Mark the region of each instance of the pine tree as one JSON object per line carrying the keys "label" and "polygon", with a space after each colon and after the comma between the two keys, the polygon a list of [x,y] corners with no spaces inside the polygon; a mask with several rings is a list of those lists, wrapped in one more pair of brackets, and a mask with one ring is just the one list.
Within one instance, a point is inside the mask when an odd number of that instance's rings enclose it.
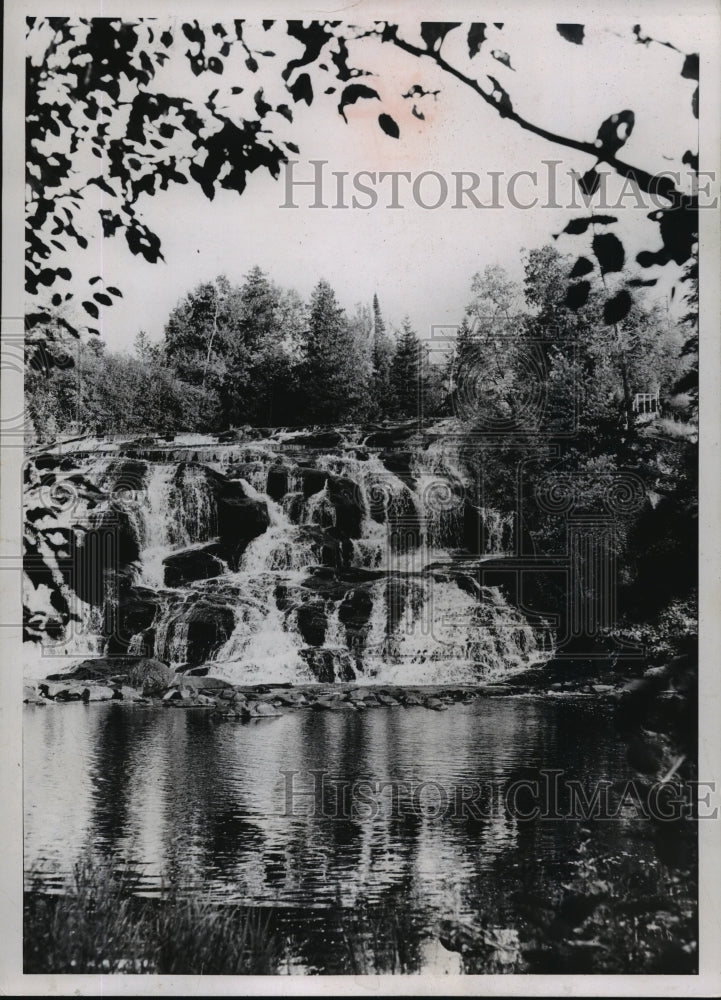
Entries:
{"label": "pine tree", "polygon": [[301,366],[301,378],[300,391],[308,419],[315,422],[330,423],[345,419],[351,419],[355,416],[363,394],[361,353],[352,333],[343,308],[338,304],[334,290],[323,278],[318,283],[311,296],[308,334],[304,349],[304,360]]}
{"label": "pine tree", "polygon": [[421,383],[422,373],[422,355],[421,344],[407,316],[403,322],[401,333],[392,362],[390,372],[390,384],[393,409],[399,416],[418,417],[419,399],[422,389]]}
{"label": "pine tree", "polygon": [[394,348],[391,340],[386,333],[384,321],[381,312],[377,295],[373,296],[373,335],[371,385],[370,389],[371,401],[371,416],[375,419],[381,419],[387,416],[389,412],[390,394],[390,374]]}

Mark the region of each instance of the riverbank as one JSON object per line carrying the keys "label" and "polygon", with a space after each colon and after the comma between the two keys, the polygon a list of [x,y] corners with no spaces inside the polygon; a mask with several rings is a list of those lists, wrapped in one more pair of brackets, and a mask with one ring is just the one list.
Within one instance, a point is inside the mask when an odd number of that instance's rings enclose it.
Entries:
{"label": "riverbank", "polygon": [[697,936],[694,883],[655,860],[633,879],[619,871],[618,857],[591,853],[582,838],[574,851],[574,877],[565,886],[550,888],[545,898],[526,898],[518,907],[511,926],[507,909],[513,900],[485,901],[476,918],[461,920],[449,914],[428,924],[421,914],[389,904],[345,908],[339,905],[312,910],[218,904],[202,898],[187,898],[168,887],[155,897],[136,896],[134,879],[126,872],[85,864],[77,867],[70,890],[62,895],[27,891],[24,906],[24,973],[77,974],[289,975],[294,974],[354,975],[452,973],[483,974],[694,974],[697,970]]}

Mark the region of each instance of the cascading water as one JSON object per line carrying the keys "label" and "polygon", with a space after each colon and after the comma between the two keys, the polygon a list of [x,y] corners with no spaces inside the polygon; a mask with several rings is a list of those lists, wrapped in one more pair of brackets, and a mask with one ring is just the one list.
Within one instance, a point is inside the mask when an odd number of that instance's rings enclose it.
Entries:
{"label": "cascading water", "polygon": [[[179,669],[204,668],[239,683],[347,680],[403,683],[465,683],[492,678],[531,664],[548,653],[549,638],[508,603],[499,589],[482,586],[463,535],[469,485],[458,455],[439,442],[406,444],[394,451],[360,444],[366,438],[357,432],[333,447],[314,448],[307,433],[281,433],[219,452],[212,466],[180,460],[182,455],[146,463],[142,485],[123,500],[140,549],[129,589],[119,598],[131,607],[138,632],[127,638],[126,653],[150,652]],[[477,506],[485,528],[481,554],[496,556],[512,545],[513,517]]]}

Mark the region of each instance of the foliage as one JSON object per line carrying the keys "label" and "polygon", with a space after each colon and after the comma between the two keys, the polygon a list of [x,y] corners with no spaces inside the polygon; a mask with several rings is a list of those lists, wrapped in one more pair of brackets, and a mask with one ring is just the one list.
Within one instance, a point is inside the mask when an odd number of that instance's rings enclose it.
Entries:
{"label": "foliage", "polygon": [[[26,84],[26,160],[27,168],[26,289],[33,302],[27,317],[28,329],[52,351],[59,329],[72,336],[99,329],[90,324],[123,293],[96,275],[82,291],[62,257],[75,248],[85,249],[98,216],[104,238],[123,235],[131,252],[153,263],[162,259],[161,238],[142,220],[142,199],[176,184],[196,183],[210,200],[220,187],[243,194],[250,174],[263,170],[278,178],[281,164],[300,151],[292,135],[302,108],[320,100],[347,121],[346,109],[359,101],[379,101],[378,126],[390,141],[402,141],[405,125],[382,109],[392,98],[379,78],[372,86],[357,80],[374,74],[350,63],[386,44],[405,54],[411,66],[425,67],[468,88],[477,101],[509,124],[548,142],[549,146],[588,154],[595,162],[578,183],[588,196],[600,185],[599,167],[608,168],[635,190],[658,197],[661,205],[648,215],[659,231],[656,248],[639,251],[635,260],[641,269],[690,263],[697,243],[697,198],[678,189],[669,173],[657,176],[619,156],[633,130],[635,112],[623,108],[599,125],[595,141],[552,132],[521,114],[511,92],[514,75],[523,72],[522,57],[512,53],[513,29],[501,23],[421,22],[416,31],[385,21],[358,27],[335,21],[266,21],[255,25],[239,19],[200,26],[198,21],[43,18],[28,17]],[[602,276],[622,270],[626,251],[613,229],[617,217],[592,215],[571,221],[563,232],[581,236],[593,229],[592,258],[580,256],[570,280],[569,305],[580,308],[588,295],[590,270]],[[604,315],[608,324],[625,319],[638,286],[657,282],[626,275],[622,287],[607,288],[604,295]],[[698,57],[665,44],[678,58],[677,86],[689,88],[689,114],[698,115]],[[440,93],[416,83],[401,98],[412,103],[414,128],[423,121],[422,100]],[[583,26],[559,24],[556,30],[569,44],[584,45],[588,37]],[[627,44],[648,47],[656,43],[637,26]],[[678,164],[697,170],[697,153],[678,150]],[[188,97],[193,76],[202,82],[198,99]],[[276,53],[291,50],[287,62]]]}
{"label": "foliage", "polygon": [[270,930],[268,919],[259,910],[215,906],[205,899],[182,899],[175,891],[166,889],[159,900],[136,897],[137,879],[126,870],[115,871],[108,862],[96,864],[86,862],[75,866],[70,891],[59,897],[30,894],[26,901],[24,969],[28,973],[165,974],[270,974],[277,971],[281,953],[280,945]]}

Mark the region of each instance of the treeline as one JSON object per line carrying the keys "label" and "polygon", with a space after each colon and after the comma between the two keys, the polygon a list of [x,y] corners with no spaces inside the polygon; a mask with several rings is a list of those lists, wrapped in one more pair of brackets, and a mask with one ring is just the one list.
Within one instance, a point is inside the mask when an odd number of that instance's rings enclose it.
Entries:
{"label": "treeline", "polygon": [[372,307],[360,306],[350,315],[342,308],[331,285],[320,279],[307,303],[295,291],[280,288],[258,266],[253,268],[239,287],[223,277],[197,286],[171,311],[161,343],[153,343],[143,331],[136,336],[132,352],[112,353],[96,339],[69,353],[50,373],[31,363],[26,380],[28,407],[39,438],[48,441],[74,427],[97,434],[136,432],[170,434],[180,431],[221,431],[234,426],[292,426],[414,418],[422,405],[426,414],[440,413],[446,393],[444,368],[430,364],[429,353],[406,317],[395,336],[389,335],[376,295]]}
{"label": "treeline", "polygon": [[658,305],[635,305],[620,324],[603,323],[604,287],[593,287],[584,305],[567,304],[569,262],[550,246],[526,253],[524,284],[514,284],[500,266],[492,266],[475,276],[461,326],[443,361],[431,363],[428,350],[407,318],[395,332],[389,333],[377,298],[347,314],[327,280],[319,281],[307,303],[295,291],[279,287],[257,266],[237,286],[223,277],[197,286],[171,311],[160,343],[139,332],[131,352],[111,353],[98,339],[71,343],[49,371],[31,354],[25,381],[27,404],[36,439],[46,442],[73,431],[97,434],[141,433],[169,435],[182,431],[216,432],[239,426],[302,426],[454,415],[471,426],[479,419],[485,430],[527,430],[539,414],[532,394],[542,395],[545,436],[573,430],[576,447],[582,438],[592,443],[630,431],[635,421],[635,393],[659,393],[665,413],[693,414],[696,403],[697,366],[694,280],[691,284],[689,316],[677,323]]}

